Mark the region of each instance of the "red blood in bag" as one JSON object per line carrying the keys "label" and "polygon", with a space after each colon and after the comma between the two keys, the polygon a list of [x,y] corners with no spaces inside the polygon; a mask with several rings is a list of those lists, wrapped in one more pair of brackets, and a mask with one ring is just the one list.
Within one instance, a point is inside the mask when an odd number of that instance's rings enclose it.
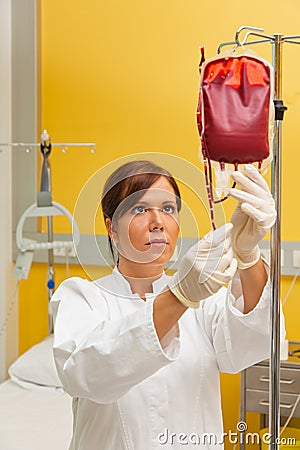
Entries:
{"label": "red blood in bag", "polygon": [[203,155],[212,160],[224,163],[240,164],[260,162],[268,157],[270,153],[269,144],[269,118],[271,89],[270,84],[270,67],[259,60],[246,56],[240,57],[225,57],[208,62],[203,68],[203,72],[198,110],[198,127],[201,138]]}

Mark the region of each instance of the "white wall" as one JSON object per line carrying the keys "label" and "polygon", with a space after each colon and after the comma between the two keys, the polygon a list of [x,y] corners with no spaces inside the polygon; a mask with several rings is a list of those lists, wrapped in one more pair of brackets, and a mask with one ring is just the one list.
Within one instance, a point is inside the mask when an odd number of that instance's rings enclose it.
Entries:
{"label": "white wall", "polygon": [[[11,173],[12,161],[11,150],[7,147],[3,147],[0,153],[0,206],[1,210],[0,217],[0,330],[0,378],[1,382],[5,378],[8,365],[14,360],[18,353],[18,340],[17,299],[16,282],[13,274],[12,251],[11,247],[12,239],[12,222],[11,218],[12,192],[12,178]],[[12,77],[11,68],[11,0],[0,0],[0,65],[1,69],[0,74],[0,142],[11,142],[11,129],[12,119],[11,115],[12,107],[11,81]]]}

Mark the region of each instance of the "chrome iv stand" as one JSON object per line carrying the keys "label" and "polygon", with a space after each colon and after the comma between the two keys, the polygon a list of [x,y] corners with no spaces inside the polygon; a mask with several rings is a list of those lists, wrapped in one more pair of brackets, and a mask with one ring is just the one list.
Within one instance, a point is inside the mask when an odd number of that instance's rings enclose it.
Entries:
{"label": "chrome iv stand", "polygon": [[[233,45],[237,48],[242,46],[258,44],[269,42],[272,44],[272,62],[274,69],[275,82],[274,89],[275,125],[275,131],[273,149],[271,188],[275,202],[277,213],[277,219],[271,231],[270,265],[271,289],[271,328],[270,379],[269,430],[271,437],[269,449],[276,450],[279,448],[280,427],[280,286],[281,264],[281,166],[282,140],[282,122],[286,108],[283,103],[282,98],[282,51],[283,43],[300,44],[300,35],[286,36],[279,34],[267,35],[262,33],[264,29],[248,26],[241,26],[236,33],[234,41],[221,43],[218,48],[218,54],[223,46]],[[248,36],[255,36],[261,39],[248,42]],[[245,33],[244,39],[240,41],[240,33],[244,30],[250,30]],[[240,447],[244,446],[243,440]]]}

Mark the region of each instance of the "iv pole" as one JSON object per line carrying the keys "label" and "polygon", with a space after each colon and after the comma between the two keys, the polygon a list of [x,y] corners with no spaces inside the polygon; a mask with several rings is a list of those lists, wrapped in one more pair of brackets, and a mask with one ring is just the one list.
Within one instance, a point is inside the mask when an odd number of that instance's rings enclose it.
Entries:
{"label": "iv pole", "polygon": [[[280,424],[280,286],[281,264],[281,165],[282,139],[282,123],[284,112],[287,108],[283,105],[282,96],[282,47],[284,42],[295,44],[300,44],[300,35],[294,36],[284,36],[281,34],[275,34],[271,36],[259,33],[263,31],[263,29],[247,26],[242,26],[237,30],[234,42],[226,42],[220,45],[218,49],[218,54],[223,46],[235,44],[236,47],[241,46],[271,42],[273,51],[272,63],[273,63],[275,79],[274,94],[275,120],[275,136],[273,147],[272,176],[271,186],[277,212],[277,220],[271,231],[271,250],[270,254],[271,280],[271,343],[269,379],[270,379],[269,428],[271,439],[269,446],[270,450],[275,450],[279,449]],[[250,42],[246,42],[249,35],[253,35],[263,39]],[[242,42],[238,39],[242,30],[252,30],[247,32]]]}

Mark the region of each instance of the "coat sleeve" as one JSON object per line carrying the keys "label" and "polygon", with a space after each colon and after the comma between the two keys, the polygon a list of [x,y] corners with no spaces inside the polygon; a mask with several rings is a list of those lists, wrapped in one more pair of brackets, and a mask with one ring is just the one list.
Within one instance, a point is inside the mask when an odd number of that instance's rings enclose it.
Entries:
{"label": "coat sleeve", "polygon": [[156,333],[153,321],[153,299],[144,303],[135,311],[117,320],[111,320],[108,303],[98,287],[88,281],[77,278],[71,278],[60,285],[51,300],[51,304],[55,319],[54,338],[54,356],[58,374],[66,391],[73,397],[83,397],[98,403],[109,403],[115,401],[126,393],[134,386],[177,358],[179,351],[179,340],[175,337],[167,347],[163,349]]}
{"label": "coat sleeve", "polygon": [[[212,298],[205,301],[201,313],[204,327],[217,361],[220,372],[236,373],[270,356],[271,333],[270,326],[271,319],[270,310],[271,301],[270,288],[270,280],[265,286],[260,299],[255,308],[247,314],[243,314],[243,299],[241,295],[236,294],[241,291],[239,278],[237,275],[227,289],[222,289]],[[281,311],[280,324],[280,338],[282,342],[285,335],[284,317]]]}

